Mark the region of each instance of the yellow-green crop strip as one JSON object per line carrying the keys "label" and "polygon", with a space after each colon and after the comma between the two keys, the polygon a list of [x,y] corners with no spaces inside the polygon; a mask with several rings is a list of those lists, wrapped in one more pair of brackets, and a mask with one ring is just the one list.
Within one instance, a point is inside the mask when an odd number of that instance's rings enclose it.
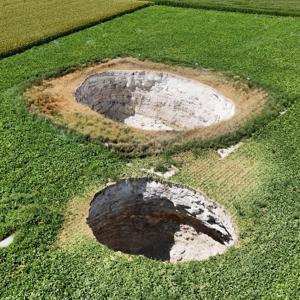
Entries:
{"label": "yellow-green crop strip", "polygon": [[54,0],[45,1],[43,0],[2,0],[0,3],[0,57],[6,54],[12,53],[24,48],[33,44],[64,33],[76,30],[109,18],[116,15],[142,7],[146,4],[146,1],[130,0],[72,0],[68,1]]}

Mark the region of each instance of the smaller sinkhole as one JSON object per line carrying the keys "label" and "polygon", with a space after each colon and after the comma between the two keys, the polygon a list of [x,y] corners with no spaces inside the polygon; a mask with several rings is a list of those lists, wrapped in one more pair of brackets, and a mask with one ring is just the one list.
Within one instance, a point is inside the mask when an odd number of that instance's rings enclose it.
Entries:
{"label": "smaller sinkhole", "polygon": [[205,127],[231,118],[235,113],[235,104],[212,88],[197,81],[187,78],[166,72],[139,70],[134,71],[128,70],[112,70],[95,74],[88,77],[75,91],[75,97],[78,102],[88,106],[93,110],[112,120],[124,123],[132,127],[145,130],[160,131],[177,131]]}
{"label": "smaller sinkhole", "polygon": [[140,255],[157,260],[175,262],[207,259],[211,256],[223,253],[235,240],[235,233],[230,218],[223,209],[218,206],[204,194],[173,184],[166,184],[147,178],[126,179],[109,186],[96,194],[91,204],[87,221],[97,240],[104,245],[115,251],[119,251],[129,254]]}

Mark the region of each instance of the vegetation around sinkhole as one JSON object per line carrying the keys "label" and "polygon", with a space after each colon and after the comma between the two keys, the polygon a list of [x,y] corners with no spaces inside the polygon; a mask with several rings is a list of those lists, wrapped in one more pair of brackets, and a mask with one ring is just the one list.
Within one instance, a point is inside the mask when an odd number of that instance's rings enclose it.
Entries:
{"label": "vegetation around sinkhole", "polygon": [[[300,128],[299,40],[300,24],[296,18],[275,17],[153,6],[73,34],[0,61],[0,240],[15,233],[14,242],[8,247],[0,250],[0,299],[18,299],[26,297],[32,299],[85,299],[90,298],[171,299],[270,299],[279,298],[296,299],[298,294],[299,246],[298,240],[299,224],[299,186],[300,152],[299,148]],[[173,180],[204,191],[226,207],[234,217],[239,229],[239,244],[222,255],[206,261],[174,265],[163,264],[140,257],[130,258],[116,254],[92,240],[87,240],[82,244],[70,244],[67,249],[56,246],[57,237],[63,224],[65,208],[72,200],[97,185],[126,176],[133,172],[127,165],[137,166],[140,161],[126,159],[81,135],[28,112],[23,94],[26,87],[85,63],[119,56],[128,56],[200,68],[212,68],[248,81],[250,85],[262,87],[269,92],[274,100],[274,113],[268,122],[257,123],[255,134],[252,126],[233,139],[247,136],[248,140],[235,154],[221,161],[212,150],[201,150],[197,144],[190,145],[195,154],[182,153],[171,158],[185,163]],[[210,172],[209,181],[199,170]],[[161,161],[163,156],[151,159]],[[261,171],[250,172],[255,167]]]}

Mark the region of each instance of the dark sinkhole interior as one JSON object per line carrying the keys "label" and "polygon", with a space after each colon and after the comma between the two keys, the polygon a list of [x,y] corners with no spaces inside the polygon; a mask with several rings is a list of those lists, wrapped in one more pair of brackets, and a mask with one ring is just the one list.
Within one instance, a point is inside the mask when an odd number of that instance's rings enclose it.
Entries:
{"label": "dark sinkhole interior", "polygon": [[178,261],[200,260],[224,252],[234,241],[233,228],[227,215],[209,199],[201,193],[176,185],[166,184],[146,178],[122,180],[115,184],[109,186],[94,196],[89,210],[88,223],[98,241],[115,251],[119,251],[129,254],[141,255],[153,259],[173,262]]}

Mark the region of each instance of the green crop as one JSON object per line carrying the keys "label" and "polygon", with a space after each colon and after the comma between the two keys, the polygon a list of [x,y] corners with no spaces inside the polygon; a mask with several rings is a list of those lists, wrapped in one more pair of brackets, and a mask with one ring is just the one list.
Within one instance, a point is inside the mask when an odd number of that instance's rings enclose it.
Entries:
{"label": "green crop", "polygon": [[216,10],[225,11],[232,11],[248,13],[261,14],[277,15],[286,16],[300,16],[300,0],[153,0],[154,3],[162,5],[169,5],[174,6]]}
{"label": "green crop", "polygon": [[[206,11],[158,6],[153,6],[89,28],[0,61],[0,239],[16,232],[15,242],[10,246],[0,250],[0,299],[251,299],[297,299],[299,283],[299,239],[300,100],[300,49],[299,45],[300,25],[297,18]],[[206,181],[202,174],[191,174],[179,163],[181,170],[174,180],[202,190],[224,205],[233,216],[239,231],[239,244],[222,255],[205,261],[171,265],[139,257],[128,258],[117,254],[91,240],[78,244],[70,244],[68,248],[58,247],[56,241],[65,217],[66,205],[96,186],[129,174],[128,160],[112,153],[104,147],[77,133],[56,125],[28,111],[23,92],[30,85],[80,65],[118,56],[128,56],[193,67],[214,69],[266,90],[274,100],[274,114],[260,128],[257,123],[254,131],[250,123],[247,131],[238,136],[250,138],[243,149],[229,160],[234,162],[234,168],[220,162],[204,165],[203,170],[211,176]],[[198,149],[198,157],[192,158],[191,165],[200,164],[206,152]],[[252,170],[255,166],[259,170],[248,176],[242,176],[246,167]],[[222,164],[224,178],[217,173],[218,164]],[[243,188],[236,187],[237,178]],[[197,153],[197,144],[191,145]],[[240,171],[234,176],[233,169]]]}

